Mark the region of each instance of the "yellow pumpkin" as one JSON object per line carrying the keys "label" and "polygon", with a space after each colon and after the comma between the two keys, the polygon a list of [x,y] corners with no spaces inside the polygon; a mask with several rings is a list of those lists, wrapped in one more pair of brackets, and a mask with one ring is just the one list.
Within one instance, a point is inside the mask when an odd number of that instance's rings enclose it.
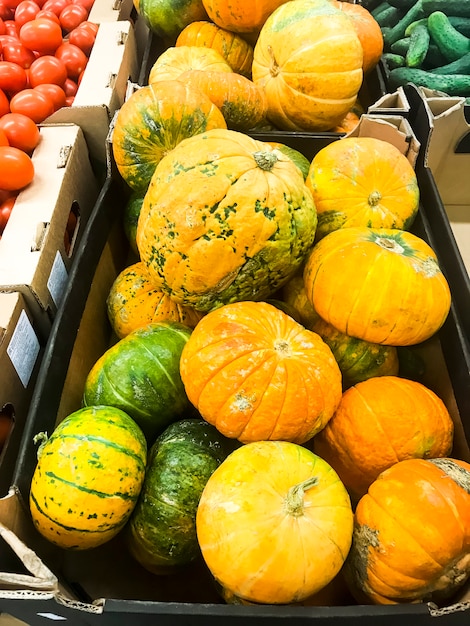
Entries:
{"label": "yellow pumpkin", "polygon": [[221,54],[216,49],[197,46],[174,46],[167,49],[157,57],[150,69],[148,81],[149,84],[163,80],[171,80],[178,79],[183,72],[194,69],[217,71],[218,72],[232,72],[232,69]]}

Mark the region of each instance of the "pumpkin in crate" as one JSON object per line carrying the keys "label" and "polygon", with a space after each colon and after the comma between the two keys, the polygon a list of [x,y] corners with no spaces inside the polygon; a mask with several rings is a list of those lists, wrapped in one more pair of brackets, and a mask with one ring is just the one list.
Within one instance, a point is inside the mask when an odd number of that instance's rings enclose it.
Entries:
{"label": "pumpkin in crate", "polygon": [[318,215],[317,239],[339,228],[355,226],[366,226],[374,228],[389,228],[407,230],[411,227],[419,207],[419,189],[415,172],[407,157],[396,147],[387,141],[371,137],[346,137],[340,140],[332,142],[318,151],[312,160],[306,182],[313,195]]}
{"label": "pumpkin in crate", "polygon": [[290,158],[265,143],[240,132],[224,129],[214,129],[182,141],[159,162],[143,203],[137,231],[137,243],[141,258],[147,265],[155,283],[179,303],[206,311],[226,303],[245,299],[262,300],[273,294],[303,263],[313,244],[317,217],[311,194],[306,186],[300,171]]}
{"label": "pumpkin in crate", "polygon": [[42,440],[38,453],[38,461],[32,479],[29,501],[31,514],[34,526],[47,540],[62,548],[80,550],[94,548],[112,539],[126,524],[136,504],[144,479],[147,456],[147,443],[142,432],[133,419],[121,410],[106,406],[93,406],[80,409],[69,415],[56,427],[48,439],[44,432],[37,435],[36,440]]}
{"label": "pumpkin in crate", "polygon": [[144,263],[138,262],[125,268],[118,275],[112,285],[106,301],[108,317],[112,327],[118,338],[123,338],[133,331],[152,322],[167,321],[177,321],[193,329],[203,314],[188,307],[182,306],[172,300],[164,293],[155,287]]}
{"label": "pumpkin in crate", "polygon": [[191,333],[191,328],[177,322],[154,322],[135,330],[109,348],[95,363],[86,377],[83,400],[87,406],[100,404],[117,407],[128,413],[141,427],[149,443],[152,443],[158,434],[171,423],[182,418],[191,407],[185,392],[179,371],[181,352]]}
{"label": "pumpkin in crate", "polygon": [[254,57],[252,69],[252,79],[266,91],[268,106],[267,116],[274,126],[282,130],[295,131],[327,131],[338,125],[355,102],[363,79],[362,65],[363,55],[362,46],[350,19],[344,12],[337,9],[327,0],[292,0],[278,7],[268,18],[262,28],[254,48]]}
{"label": "pumpkin in crate", "polygon": [[133,190],[145,194],[152,176],[159,161],[183,139],[213,128],[226,128],[226,122],[221,112],[203,92],[189,88],[178,80],[157,82],[140,88],[133,92],[120,108],[116,117],[112,133],[112,150],[117,169],[124,180]]}
{"label": "pumpkin in crate", "polygon": [[267,142],[274,148],[279,150],[291,158],[293,161],[301,171],[305,181],[306,180],[309,172],[311,162],[303,153],[296,149],[290,146],[280,142],[274,141]]}
{"label": "pumpkin in crate", "polygon": [[285,440],[303,444],[324,427],[338,406],[342,392],[340,371],[331,351],[319,335],[308,330],[278,308],[264,302],[243,301],[223,306],[206,314],[196,326],[181,355],[180,372],[188,397],[204,419],[215,426],[225,436],[238,439],[244,443],[261,440]]}
{"label": "pumpkin in crate", "polygon": [[265,120],[267,105],[266,98],[263,90],[250,79],[234,72],[230,73],[206,70],[198,70],[194,69],[182,73],[179,79],[193,88],[202,90],[221,111],[229,129],[246,132],[262,124]]}
{"label": "pumpkin in crate", "polygon": [[377,229],[365,227],[349,227],[333,231],[321,239],[314,247],[306,263],[304,271],[304,283],[307,297],[318,314],[341,332],[370,342],[398,346],[405,346],[421,343],[435,334],[443,324],[450,310],[451,296],[448,283],[440,268],[434,251],[423,239],[407,231],[396,229]]}
{"label": "pumpkin in crate", "polygon": [[253,59],[253,46],[236,33],[227,30],[209,21],[195,21],[185,27],[176,40],[175,46],[202,46],[214,49],[222,55],[233,71],[250,79]]}
{"label": "pumpkin in crate", "polygon": [[370,378],[353,386],[345,392],[334,415],[323,430],[314,439],[314,450],[335,469],[352,496],[357,500],[365,494],[368,488],[381,472],[397,462],[409,458],[426,458],[445,457],[451,453],[453,442],[453,421],[443,401],[429,388],[418,382],[394,376],[381,376]]}
{"label": "pumpkin in crate", "polygon": [[232,69],[221,54],[216,49],[197,46],[174,46],[167,49],[158,56],[150,69],[148,80],[149,84],[162,80],[173,80],[178,78],[185,72],[194,69],[206,71],[212,71],[228,73],[232,73]]}
{"label": "pumpkin in crate", "polygon": [[355,514],[353,544],[345,566],[346,579],[355,597],[362,603],[389,604],[441,601],[457,591],[470,576],[470,463],[450,458],[433,459],[409,459],[398,462],[381,474],[358,503]]}
{"label": "pumpkin in crate", "polygon": [[195,21],[208,19],[207,13],[201,0],[134,0],[134,5],[138,14],[142,17],[145,23],[153,33],[165,41],[172,42],[187,25]]}
{"label": "pumpkin in crate", "polygon": [[336,473],[324,460],[302,446],[282,441],[260,441],[247,444],[233,451],[211,475],[202,493],[196,517],[197,536],[203,557],[210,571],[221,586],[239,598],[251,602],[273,604],[288,604],[303,601],[328,585],[340,570],[351,546],[353,523],[353,515],[348,494]]}
{"label": "pumpkin in crate", "polygon": [[129,521],[127,536],[127,544],[133,557],[145,568],[155,574],[168,574],[195,560],[200,554],[196,532],[196,511],[203,488],[211,475],[227,455],[226,442],[216,429],[203,420],[194,418],[182,420],[170,425],[157,438],[150,450],[145,479],[138,502]]}
{"label": "pumpkin in crate", "polygon": [[247,3],[243,0],[231,0],[228,2],[224,0],[203,0],[203,4],[210,19],[216,24],[225,29],[238,33],[256,33],[263,25],[270,14],[279,6],[288,0],[256,0],[255,2]]}
{"label": "pumpkin in crate", "polygon": [[123,217],[123,224],[124,232],[129,243],[130,249],[137,258],[139,255],[136,240],[136,235],[138,220],[143,202],[143,199],[145,194],[142,192],[133,191],[125,205]]}

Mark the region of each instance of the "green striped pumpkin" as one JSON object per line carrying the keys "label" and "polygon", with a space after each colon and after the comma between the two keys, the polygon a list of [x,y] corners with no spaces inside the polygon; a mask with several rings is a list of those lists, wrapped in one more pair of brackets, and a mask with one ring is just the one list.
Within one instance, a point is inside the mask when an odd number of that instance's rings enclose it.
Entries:
{"label": "green striped pumpkin", "polygon": [[[51,436],[40,445],[38,452],[38,462],[33,475],[29,501],[33,523],[41,535],[54,544],[62,548],[81,550],[97,547],[113,538],[127,522],[136,504],[144,480],[147,457],[147,446],[143,433],[134,421],[121,410],[105,406],[95,406],[80,409],[66,417],[55,429]],[[44,439],[45,435],[41,433],[36,439]]]}

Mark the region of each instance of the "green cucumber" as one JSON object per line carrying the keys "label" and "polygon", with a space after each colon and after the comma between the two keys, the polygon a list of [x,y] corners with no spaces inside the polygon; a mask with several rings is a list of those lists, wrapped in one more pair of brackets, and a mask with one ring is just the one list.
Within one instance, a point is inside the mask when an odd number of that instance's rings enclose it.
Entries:
{"label": "green cucumber", "polygon": [[408,9],[412,7],[415,2],[415,0],[388,0],[390,5],[391,5],[402,10],[403,11],[407,11]]}
{"label": "green cucumber", "polygon": [[405,37],[409,37],[413,31],[418,25],[423,25],[421,24],[427,25],[427,17],[426,17],[413,21],[405,30]]}
{"label": "green cucumber", "polygon": [[386,65],[389,71],[398,67],[405,67],[405,57],[401,55],[390,52],[382,54],[382,60]]}
{"label": "green cucumber", "polygon": [[420,68],[428,52],[430,41],[430,36],[427,25],[424,23],[419,23],[412,31],[410,37],[410,44],[406,54],[405,60],[406,66],[413,68]]}
{"label": "green cucumber", "polygon": [[431,42],[428,48],[426,56],[422,64],[421,69],[427,69],[432,68],[439,67],[447,63],[447,61],[439,49],[435,44]]}
{"label": "green cucumber", "polygon": [[406,54],[410,45],[410,37],[405,37],[400,39],[393,43],[390,47],[390,52],[396,54],[403,56],[406,56]]}
{"label": "green cucumber", "polygon": [[467,0],[422,0],[422,7],[425,17],[436,11],[443,11],[445,14],[462,17],[470,17],[470,2]]}
{"label": "green cucumber", "polygon": [[413,22],[424,17],[425,17],[422,6],[423,0],[417,0],[415,3],[405,14],[384,36],[384,45],[386,49],[390,49],[391,44],[404,37],[406,28]]}
{"label": "green cucumber", "polygon": [[462,34],[470,38],[470,17],[463,17],[448,15],[448,19],[452,26]]}
{"label": "green cucumber", "polygon": [[435,74],[470,74],[470,51],[468,53],[458,59],[457,60],[442,66],[433,68],[430,71]]}
{"label": "green cucumber", "polygon": [[390,71],[388,78],[389,85],[392,90],[410,83],[433,90],[443,92],[450,96],[470,96],[470,75],[466,74],[456,74],[450,75],[438,74],[420,69],[404,67],[399,67]]}
{"label": "green cucumber", "polygon": [[390,4],[385,0],[380,2],[372,9],[368,9],[375,20],[377,16],[383,11],[389,8]]}
{"label": "green cucumber", "polygon": [[470,39],[455,29],[450,22],[446,14],[441,11],[435,11],[428,16],[428,30],[433,41],[439,48],[445,58],[450,62],[454,61],[461,57],[465,54],[470,51]]}
{"label": "green cucumber", "polygon": [[400,10],[395,7],[388,5],[385,9],[373,16],[375,20],[379,25],[381,27],[387,27],[396,24],[397,20],[399,20],[402,14]]}

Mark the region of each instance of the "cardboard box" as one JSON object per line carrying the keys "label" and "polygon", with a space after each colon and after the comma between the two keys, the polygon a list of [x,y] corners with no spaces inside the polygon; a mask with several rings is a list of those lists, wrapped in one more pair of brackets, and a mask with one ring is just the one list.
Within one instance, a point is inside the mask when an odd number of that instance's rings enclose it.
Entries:
{"label": "cardboard box", "polygon": [[[364,606],[347,604],[323,607],[269,606],[240,606],[223,604],[207,571],[200,562],[174,576],[155,577],[136,564],[129,556],[121,535],[95,550],[85,552],[63,551],[46,542],[33,528],[28,509],[29,486],[36,462],[36,449],[32,438],[38,431],[49,431],[79,405],[84,382],[89,369],[111,340],[111,330],[106,317],[105,299],[114,278],[127,261],[127,251],[117,208],[124,204],[130,192],[118,177],[112,175],[106,181],[84,235],[80,255],[74,265],[61,308],[56,317],[41,365],[41,374],[33,395],[27,425],[9,493],[0,500],[0,603],[0,609],[33,626],[43,626],[45,618],[56,621],[66,620],[75,626],[92,626],[98,623],[108,626],[135,624],[142,626],[216,625],[225,622],[254,626],[279,624],[288,622],[290,626],[344,624],[352,625],[381,623],[392,625],[417,623],[421,626],[446,624],[467,625],[470,613],[470,592],[465,588],[442,609],[431,603],[391,606]],[[422,346],[421,354],[429,367],[426,382],[445,402],[455,423],[455,456],[469,460],[470,413],[462,410],[470,398],[470,353],[460,341],[458,322],[452,309],[447,321],[437,336]],[[406,120],[382,120],[371,118],[368,122],[370,132],[388,130],[400,144],[410,134]],[[420,211],[413,228],[416,234],[428,239],[427,223]]]}
{"label": "cardboard box", "polygon": [[25,423],[45,344],[39,339],[34,320],[21,293],[17,292],[10,293],[0,293],[0,410],[4,419],[8,419],[11,423],[5,444],[0,449],[0,495],[7,495],[18,453]]}
{"label": "cardboard box", "polygon": [[100,23],[98,33],[81,82],[72,106],[61,108],[45,120],[44,124],[57,124],[72,123],[81,127],[87,143],[93,167],[98,178],[104,179],[106,168],[105,144],[111,118],[115,112],[123,103],[129,78],[136,81],[139,66],[134,28],[130,20]]}
{"label": "cardboard box", "polygon": [[135,11],[133,0],[95,0],[89,14],[88,20],[95,23],[100,24],[104,22],[112,22],[128,20],[132,19],[133,14]]}
{"label": "cardboard box", "polygon": [[[21,292],[42,336],[47,337],[54,316],[60,304],[71,266],[81,239],[82,233],[99,193],[99,187],[92,170],[87,146],[81,128],[75,125],[41,126],[41,139],[32,156],[35,172],[34,181],[19,194],[0,242],[0,292]],[[71,241],[65,239],[68,222],[73,217],[76,223]]]}

